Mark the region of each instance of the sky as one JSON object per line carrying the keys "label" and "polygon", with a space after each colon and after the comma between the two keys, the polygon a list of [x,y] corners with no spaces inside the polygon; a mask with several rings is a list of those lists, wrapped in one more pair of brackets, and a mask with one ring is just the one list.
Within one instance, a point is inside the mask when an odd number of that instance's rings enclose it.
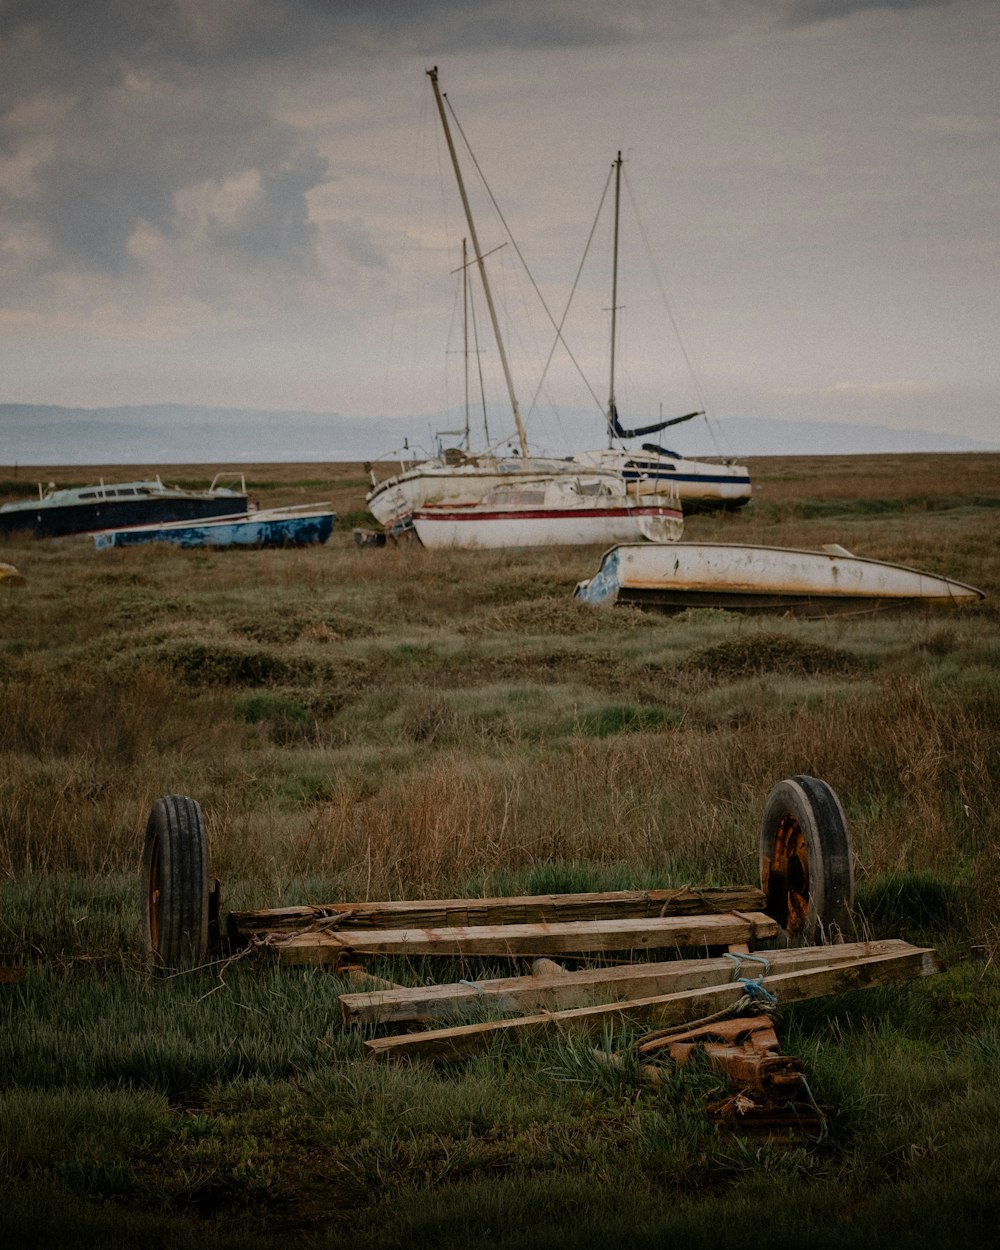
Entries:
{"label": "sky", "polygon": [[[994,0],[616,0],[191,0],[0,0],[0,402],[94,407],[159,403],[327,411],[353,417],[420,416],[461,402],[464,361],[496,392],[496,360],[480,298],[469,351],[462,331],[461,248],[466,229],[426,70],[436,65],[448,100],[522,409],[601,407],[609,398],[610,204],[594,224],[616,152],[624,156],[616,395],[623,421],[705,408],[716,418],[752,417],[934,431],[1000,443],[1000,5]],[[573,294],[560,345],[553,333]],[[462,135],[490,189],[484,193]]]}

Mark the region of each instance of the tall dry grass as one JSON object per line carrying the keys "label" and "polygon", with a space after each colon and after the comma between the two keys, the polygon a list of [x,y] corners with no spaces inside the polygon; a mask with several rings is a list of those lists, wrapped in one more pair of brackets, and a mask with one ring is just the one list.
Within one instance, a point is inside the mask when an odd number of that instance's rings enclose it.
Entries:
{"label": "tall dry grass", "polygon": [[[208,1225],[226,1246],[283,1246],[296,1236],[360,1246],[577,1243],[583,1222],[600,1243],[716,1245],[721,1221],[791,1244],[808,1227],[842,1243],[847,1209],[859,1242],[922,1245],[982,1239],[997,1224],[991,1172],[995,1152],[1000,875],[1000,618],[1000,517],[974,457],[769,462],[754,469],[763,487],[752,514],[691,520],[688,536],[815,546],[825,541],[949,573],[983,587],[991,598],[968,612],[923,611],[811,621],[696,611],[672,617],[582,608],[570,592],[597,567],[599,551],[464,553],[357,549],[342,531],[325,549],[297,552],[94,551],[87,542],[12,543],[0,552],[27,580],[0,588],[0,959],[27,963],[24,981],[0,996],[0,1147],[4,1218],[17,1244],[202,1243]],[[800,771],[826,778],[842,798],[854,836],[864,931],[931,943],[955,957],[944,977],[780,1010],[782,1048],[803,1058],[817,1100],[837,1107],[827,1140],[777,1148],[716,1134],[701,1109],[725,1091],[703,1066],[666,1074],[659,1094],[641,1087],[633,1061],[613,1068],[572,1037],[503,1048],[456,1073],[362,1063],[360,1037],[337,1026],[338,977],[247,960],[152,980],[139,945],[138,865],[147,809],[160,794],[188,793],[202,802],[225,910],[301,901],[754,881],[758,815],[774,781]],[[348,509],[363,502],[357,466],[259,467],[262,502],[320,496],[335,482]],[[388,970],[404,982],[436,974],[416,965]]]}
{"label": "tall dry grass", "polygon": [[[542,863],[584,863],[637,881],[747,881],[756,878],[755,829],[766,793],[780,777],[809,771],[835,786],[851,818],[862,881],[895,870],[931,872],[964,885],[981,936],[997,900],[1000,557],[988,469],[978,457],[767,461],[759,470],[760,497],[747,515],[692,518],[687,537],[811,546],[834,541],[865,554],[946,572],[987,589],[987,603],[968,611],[802,621],[699,612],[665,619],[624,610],[596,613],[571,601],[572,587],[596,568],[596,550],[475,553],[356,549],[345,534],[312,551],[213,553],[142,550],[96,553],[86,541],[14,542],[3,553],[27,579],[0,592],[0,874],[73,871],[93,875],[134,871],[148,804],[163,793],[189,793],[206,808],[214,865],[233,904],[267,906],[329,890],[361,897],[451,894],[529,878]],[[358,467],[308,466],[309,482],[339,483],[348,505],[364,503]],[[298,490],[287,465],[261,477],[272,493]]]}

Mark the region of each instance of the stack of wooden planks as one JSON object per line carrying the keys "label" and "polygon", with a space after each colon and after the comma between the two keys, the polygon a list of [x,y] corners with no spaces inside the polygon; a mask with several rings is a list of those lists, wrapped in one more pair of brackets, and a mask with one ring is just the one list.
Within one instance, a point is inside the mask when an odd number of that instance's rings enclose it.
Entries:
{"label": "stack of wooden planks", "polygon": [[[366,957],[425,955],[536,961],[530,975],[406,988],[378,982],[380,988],[340,996],[344,1024],[352,1026],[435,1026],[371,1039],[364,1044],[371,1058],[410,1056],[449,1061],[473,1055],[498,1036],[524,1037],[562,1029],[599,1029],[611,1021],[670,1029],[764,1004],[781,1004],[929,975],[941,969],[937,953],[899,941],[859,942],[827,946],[760,950],[761,943],[781,941],[778,923],[762,912],[763,895],[752,887],[684,889],[500,898],[340,904],[230,913],[227,927],[232,945],[267,944],[284,964],[323,964],[342,972]],[[644,961],[567,971],[550,957],[586,960],[634,957],[637,951],[657,956]],[[473,1023],[449,1023],[471,1013],[482,1018]]]}
{"label": "stack of wooden planks", "polygon": [[230,912],[227,921],[230,940],[238,946],[262,934],[287,935],[340,928],[350,931],[380,929],[421,929],[602,920],[656,918],[762,910],[765,895],[756,887],[706,887],[697,889],[687,886],[682,888],[489,898],[321,904],[246,912]]}

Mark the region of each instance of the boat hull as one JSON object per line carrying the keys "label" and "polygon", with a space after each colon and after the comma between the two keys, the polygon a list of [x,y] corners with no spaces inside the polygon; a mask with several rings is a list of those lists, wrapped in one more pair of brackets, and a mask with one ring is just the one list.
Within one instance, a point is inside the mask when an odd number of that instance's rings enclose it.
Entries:
{"label": "boat hull", "polygon": [[[443,507],[464,508],[478,503],[490,492],[500,487],[537,483],[542,480],[579,477],[581,470],[580,464],[565,460],[532,457],[530,461],[514,458],[480,457],[459,465],[431,463],[419,465],[376,484],[365,499],[368,510],[383,526],[390,528],[408,520],[416,510]],[[620,492],[620,474],[587,467],[587,477],[603,477]]]}
{"label": "boat hull", "polygon": [[606,552],[596,576],[578,585],[574,597],[593,604],[631,603],[670,611],[696,607],[717,607],[746,611],[786,610],[821,614],[836,610],[856,610],[916,603],[960,605],[984,599],[983,592],[965,584],[914,569],[860,557],[841,551],[814,551],[735,544],[676,543],[667,548],[622,544]]}
{"label": "boat hull", "polygon": [[630,490],[661,491],[665,489],[675,489],[685,513],[739,509],[751,502],[752,486],[747,466],[742,465],[612,450],[579,454],[576,459],[579,464],[618,471]]}
{"label": "boat hull", "polygon": [[432,548],[504,548],[559,545],[600,545],[610,542],[633,542],[645,539],[654,542],[672,542],[681,536],[683,523],[681,513],[676,507],[635,504],[626,501],[615,506],[519,509],[452,508],[419,509],[413,513],[413,524],[422,545]]}
{"label": "boat hull", "polygon": [[186,548],[219,548],[234,547],[255,548],[301,546],[325,543],[331,535],[334,519],[333,512],[319,512],[289,516],[264,513],[224,517],[198,524],[182,523],[113,529],[95,533],[93,539],[97,549],[155,543],[166,543]]}
{"label": "boat hull", "polygon": [[220,496],[157,496],[118,500],[105,498],[89,502],[46,506],[42,500],[30,505],[0,509],[0,535],[24,534],[42,538],[59,537],[121,527],[202,519],[227,515],[246,510],[248,502],[247,495],[228,493]]}

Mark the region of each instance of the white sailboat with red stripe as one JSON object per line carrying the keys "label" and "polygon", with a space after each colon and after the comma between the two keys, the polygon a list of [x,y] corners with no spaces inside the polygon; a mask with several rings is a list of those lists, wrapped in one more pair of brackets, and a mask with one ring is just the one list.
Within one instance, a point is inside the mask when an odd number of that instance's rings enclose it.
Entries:
{"label": "white sailboat with red stripe", "polygon": [[413,512],[413,525],[423,546],[434,548],[502,548],[536,546],[603,544],[647,540],[660,543],[677,541],[683,533],[683,516],[676,492],[643,493],[606,477],[566,476],[496,486],[478,501],[464,505],[444,505],[419,508]]}

